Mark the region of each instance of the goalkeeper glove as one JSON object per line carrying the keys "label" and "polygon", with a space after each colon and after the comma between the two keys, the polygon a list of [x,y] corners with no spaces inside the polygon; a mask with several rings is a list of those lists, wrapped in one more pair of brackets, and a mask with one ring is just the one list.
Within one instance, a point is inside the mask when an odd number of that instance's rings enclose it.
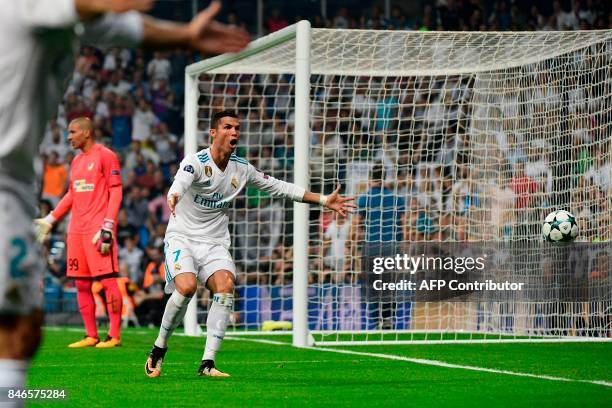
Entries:
{"label": "goalkeeper glove", "polygon": [[47,215],[47,216],[43,218],[39,218],[34,220],[34,227],[35,231],[36,239],[39,243],[43,243],[47,238],[53,226],[54,221],[55,221],[51,215]]}
{"label": "goalkeeper glove", "polygon": [[99,231],[93,236],[92,242],[96,247],[99,252],[103,255],[109,254],[113,243],[113,233],[114,221],[110,219],[104,219],[103,225]]}

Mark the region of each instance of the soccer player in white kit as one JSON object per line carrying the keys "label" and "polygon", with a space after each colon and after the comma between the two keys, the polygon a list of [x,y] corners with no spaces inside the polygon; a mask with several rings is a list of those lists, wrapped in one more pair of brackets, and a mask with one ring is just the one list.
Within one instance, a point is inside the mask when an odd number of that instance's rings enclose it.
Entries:
{"label": "soccer player in white kit", "polygon": [[248,183],[276,197],[284,197],[295,201],[322,205],[344,216],[355,208],[354,197],[340,197],[338,187],[329,197],[306,191],[297,185],[276,179],[260,172],[246,160],[234,154],[240,136],[239,121],[235,112],[223,111],[215,114],[212,119],[210,132],[213,142],[210,147],[185,157],[181,163],[167,197],[172,216],[168,224],[165,240],[166,292],[172,294],[167,303],[158,336],[145,365],[145,374],[150,377],[159,377],[166,350],[168,338],[182,320],[189,302],[196,292],[198,281],[206,285],[213,293],[213,297],[207,320],[207,335],[203,358],[197,374],[204,376],[229,377],[215,367],[215,356],[220,347],[225,334],[234,299],[235,265],[229,252],[230,242],[228,210],[233,201]]}
{"label": "soccer player in white kit", "polygon": [[[41,281],[45,266],[40,255],[40,247],[35,243],[32,221],[37,205],[34,183],[33,159],[37,154],[46,121],[56,109],[62,92],[61,86],[72,72],[74,57],[80,43],[86,43],[98,46],[113,46],[188,47],[203,53],[215,53],[241,50],[249,42],[248,35],[239,29],[223,25],[213,20],[220,8],[220,3],[215,1],[188,24],[177,24],[159,21],[138,13],[152,8],[153,0],[6,0],[0,4],[0,204],[0,253],[4,260],[0,265],[0,388],[4,390],[24,387],[27,367],[40,342],[42,319],[42,300]],[[38,220],[36,234],[42,239],[52,226]]]}

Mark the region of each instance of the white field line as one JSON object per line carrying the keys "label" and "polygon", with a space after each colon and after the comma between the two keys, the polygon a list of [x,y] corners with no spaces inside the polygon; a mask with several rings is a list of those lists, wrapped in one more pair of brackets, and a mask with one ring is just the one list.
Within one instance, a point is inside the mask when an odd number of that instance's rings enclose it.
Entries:
{"label": "white field line", "polygon": [[[436,360],[421,359],[387,354],[362,352],[351,350],[333,348],[309,347],[308,349],[319,351],[378,358],[390,360],[410,362],[416,364],[434,366],[455,369],[461,369],[465,370],[523,377],[534,378],[553,381],[586,383],[600,385],[608,387],[612,387],[612,382],[596,380],[582,380],[562,377],[542,375],[505,370],[501,370],[482,367],[454,364]],[[290,346],[290,343],[276,341],[264,339],[225,337],[229,340],[234,340],[269,344]]]}
{"label": "white field line", "polygon": [[[296,364],[312,363],[315,364],[337,362],[337,360],[326,360],[319,359],[315,360],[281,360],[259,361],[223,362],[222,366],[230,366],[259,365],[273,365]],[[98,367],[99,363],[74,363],[56,364],[58,363],[48,364],[39,362],[35,365],[39,368],[64,367]],[[164,361],[163,365],[166,366],[170,365],[173,366],[185,366],[185,362],[168,362]],[[130,363],[120,364],[123,366],[144,366],[144,359],[142,363]],[[199,360],[194,359],[194,365],[199,364]]]}

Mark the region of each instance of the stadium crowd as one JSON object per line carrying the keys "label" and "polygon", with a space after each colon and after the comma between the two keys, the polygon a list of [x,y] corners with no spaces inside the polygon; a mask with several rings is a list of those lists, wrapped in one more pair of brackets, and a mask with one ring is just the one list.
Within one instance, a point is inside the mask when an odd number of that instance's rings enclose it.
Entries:
{"label": "stadium crowd", "polygon": [[[491,174],[479,174],[468,151],[476,142],[469,123],[492,113],[466,109],[472,83],[466,76],[437,81],[387,78],[358,84],[355,93],[343,94],[339,82],[317,84],[313,92],[315,111],[312,122],[311,163],[312,190],[330,193],[337,180],[349,180],[354,170],[349,163],[357,158],[382,163],[383,176],[352,187],[354,193],[361,194],[374,183],[405,199],[407,215],[398,214],[396,222],[404,240],[432,240],[532,236],[542,214],[533,209],[551,207],[550,194],[558,189],[559,153],[546,139],[565,125],[571,135],[564,170],[574,176],[561,186],[581,222],[611,226],[612,162],[609,131],[602,102],[610,103],[610,83],[603,80],[589,96],[577,88],[566,108],[572,117],[562,126],[541,114],[542,131],[527,144],[528,135],[505,131],[516,126],[501,126],[486,144],[494,146],[502,170],[487,186],[475,181]],[[67,142],[67,123],[82,115],[94,120],[96,140],[112,148],[121,160],[124,193],[117,231],[121,275],[126,299],[125,318],[141,324],[159,324],[163,303],[163,237],[170,214],[165,197],[183,153],[184,68],[200,57],[184,51],[154,52],[114,48],[106,50],[83,46],[76,62],[75,70],[56,117],[48,123],[45,139],[40,148],[41,216],[46,215],[67,190],[69,164],[76,154]],[[407,30],[462,30],[491,31],[603,29],[612,26],[610,4],[602,0],[574,1],[571,9],[564,10],[559,1],[551,2],[551,14],[543,15],[536,5],[523,7],[519,2],[497,1],[490,10],[480,1],[441,0],[424,4],[419,16],[407,16],[396,6],[387,20],[376,5],[360,13],[340,7],[332,18],[312,17],[313,27]],[[240,76],[221,79],[201,76],[200,87],[199,144],[205,146],[209,118],[214,110],[234,109],[244,118],[239,153],[262,171],[291,181],[293,164],[293,122],[290,78]],[[291,204],[274,201],[267,195],[250,188],[233,207],[234,251],[240,282],[283,285],[292,282]],[[313,269],[321,273],[310,277],[312,282],[351,279],[340,272],[357,269],[350,261],[348,242],[364,238],[348,221],[332,219],[313,208],[311,222],[312,254]],[[65,248],[63,238],[67,222],[56,227],[47,245],[50,273],[45,283],[69,293],[71,283],[64,280]],[[272,9],[265,25],[269,32],[284,28],[292,18]],[[541,89],[541,105],[564,104],[555,89]],[[517,117],[518,101],[499,101],[501,116]],[[386,92],[374,93],[371,88],[395,89],[395,101],[385,100]],[[241,25],[240,14],[229,12],[227,20]],[[331,113],[322,108],[336,102],[341,107]],[[582,231],[596,231],[592,225],[582,224]],[[610,239],[610,230],[598,233]],[[484,230],[493,224],[496,230]],[[324,165],[335,161],[339,166]]]}

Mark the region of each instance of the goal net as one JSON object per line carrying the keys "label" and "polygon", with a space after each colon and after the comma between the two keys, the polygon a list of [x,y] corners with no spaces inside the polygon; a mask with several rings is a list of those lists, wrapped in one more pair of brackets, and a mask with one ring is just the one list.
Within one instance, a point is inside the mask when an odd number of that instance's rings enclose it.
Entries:
{"label": "goal net", "polygon": [[[294,216],[294,205],[248,187],[230,211],[233,254],[238,270],[235,327],[242,330],[288,329],[286,322],[301,321],[300,336],[309,331],[318,344],[439,341],[530,341],[536,339],[603,339],[611,336],[611,267],[609,241],[612,236],[612,31],[491,33],[487,32],[424,32],[312,29],[305,43],[311,57],[296,61],[296,29],[295,25],[256,41],[241,54],[219,56],[187,67],[186,144],[190,151],[207,146],[211,115],[226,108],[237,112],[242,120],[239,154],[264,173],[292,182],[299,162],[308,164],[308,189],[328,195],[340,184],[344,195],[357,195],[358,211],[345,220],[311,205],[307,217]],[[532,284],[530,293],[517,291],[502,298],[474,293],[432,301],[405,290],[384,302],[368,296],[365,246],[435,242],[475,244],[519,245],[532,251],[500,272]],[[582,272],[592,296],[565,296],[550,278],[563,270],[541,260],[541,224],[546,214],[557,209],[567,209],[577,217],[587,266]],[[310,71],[307,94],[308,122],[304,130],[296,110],[297,67],[306,64]],[[307,306],[294,309],[293,294],[297,287],[307,291]],[[307,249],[294,246],[297,235],[308,243]],[[293,258],[307,257],[306,267]]]}

